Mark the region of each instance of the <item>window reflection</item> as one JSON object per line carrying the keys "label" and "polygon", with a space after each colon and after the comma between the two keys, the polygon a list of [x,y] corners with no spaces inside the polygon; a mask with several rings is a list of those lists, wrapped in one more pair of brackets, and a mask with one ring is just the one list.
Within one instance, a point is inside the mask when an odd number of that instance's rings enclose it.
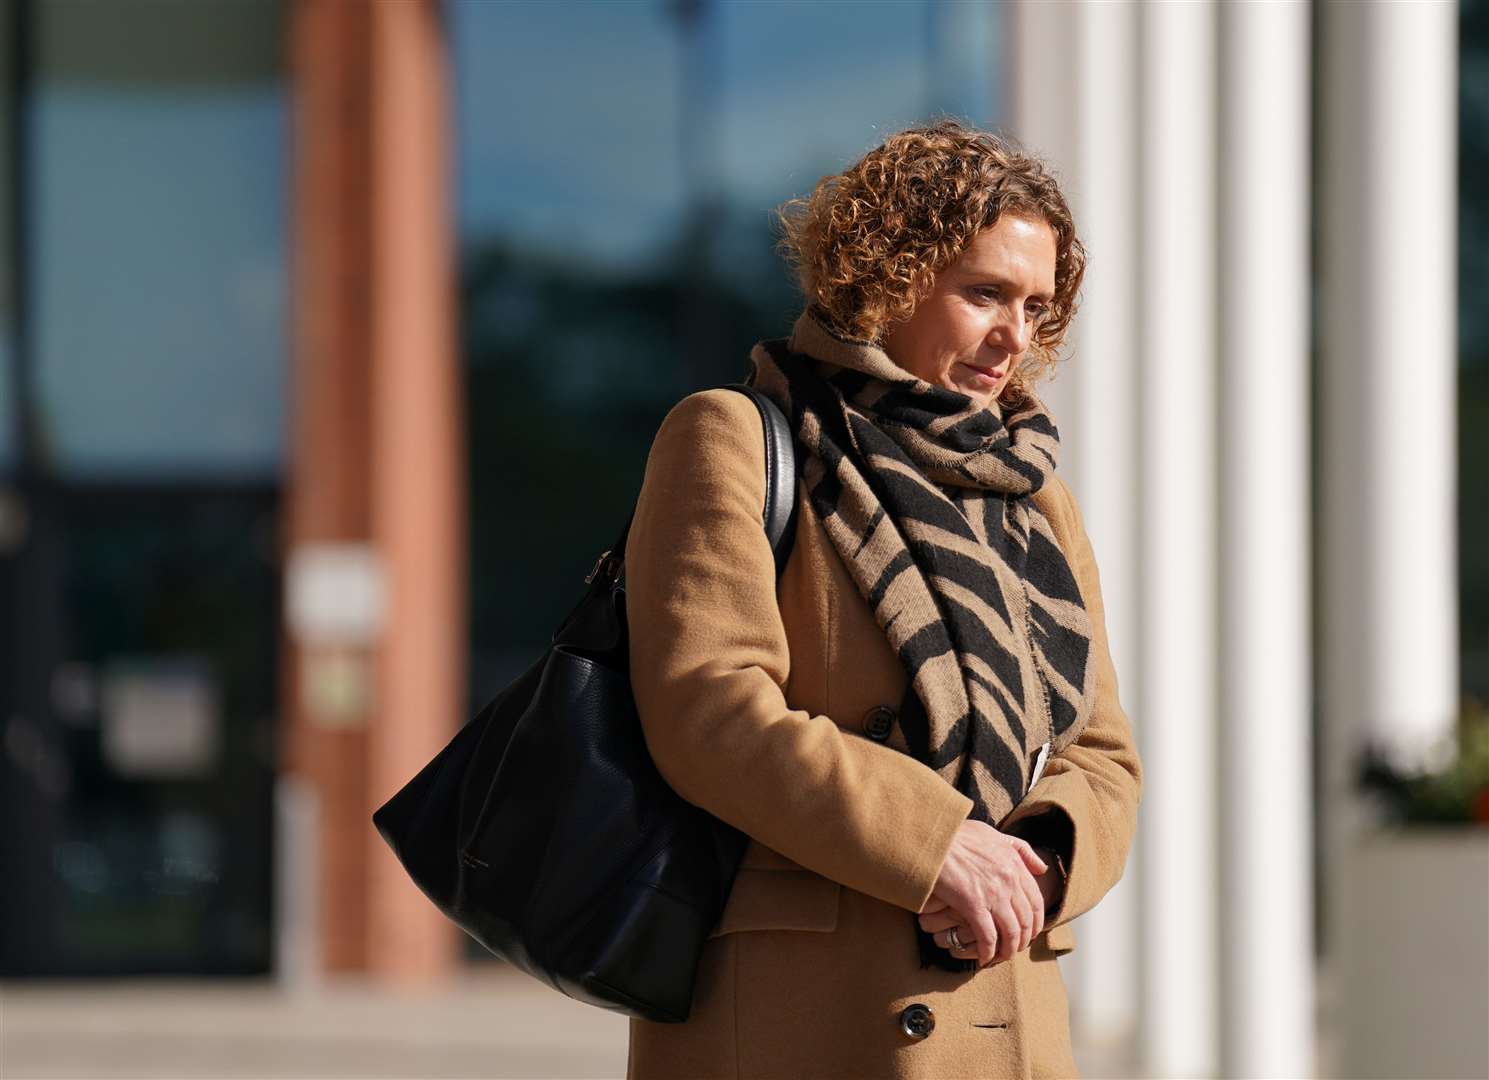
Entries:
{"label": "window reflection", "polygon": [[[17,106],[14,90],[13,49],[0,47],[0,478],[4,477],[16,466],[16,402],[14,396],[14,338],[16,331],[13,306],[15,297],[14,238],[13,228],[15,111]],[[16,16],[9,6],[0,3],[0,24],[8,34],[13,31]],[[3,538],[0,534],[0,553],[7,549]]]}
{"label": "window reflection", "polygon": [[270,0],[208,5],[60,0],[36,6],[35,84],[31,118],[29,240],[38,406],[46,452],[62,472],[98,474],[271,473],[281,460],[285,358],[284,104],[279,69],[279,6]]}
{"label": "window reflection", "polygon": [[662,414],[686,392],[744,377],[752,342],[786,332],[801,302],[775,248],[769,210],[875,144],[886,132],[946,112],[986,125],[997,119],[998,11],[993,5],[933,2],[857,4],[723,3],[689,0],[649,3],[503,3],[457,0],[449,8],[457,110],[463,349],[466,359],[471,473],[473,696],[482,699],[513,675],[572,601],[571,591],[621,525],[638,488],[647,448]]}

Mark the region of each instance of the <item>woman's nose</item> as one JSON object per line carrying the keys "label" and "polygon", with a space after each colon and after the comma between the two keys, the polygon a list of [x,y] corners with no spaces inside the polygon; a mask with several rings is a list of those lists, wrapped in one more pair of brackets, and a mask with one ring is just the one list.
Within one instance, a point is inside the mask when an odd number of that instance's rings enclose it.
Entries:
{"label": "woman's nose", "polygon": [[988,340],[993,346],[1016,354],[1024,352],[1028,347],[1032,331],[1032,320],[1020,309],[1016,309],[996,320],[990,330]]}

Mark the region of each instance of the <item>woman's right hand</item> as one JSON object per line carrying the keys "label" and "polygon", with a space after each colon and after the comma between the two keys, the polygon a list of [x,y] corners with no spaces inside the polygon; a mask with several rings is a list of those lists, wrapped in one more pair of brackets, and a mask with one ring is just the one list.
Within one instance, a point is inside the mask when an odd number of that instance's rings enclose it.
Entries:
{"label": "woman's right hand", "polygon": [[[971,928],[957,935],[963,940],[974,937],[979,967],[995,960],[1006,960],[1029,946],[1044,927],[1044,901],[1035,877],[1048,869],[1029,843],[980,821],[966,820],[959,826],[941,868],[929,902],[920,916],[921,926],[929,931],[941,930],[952,924]],[[949,922],[950,914],[958,916],[955,923]]]}

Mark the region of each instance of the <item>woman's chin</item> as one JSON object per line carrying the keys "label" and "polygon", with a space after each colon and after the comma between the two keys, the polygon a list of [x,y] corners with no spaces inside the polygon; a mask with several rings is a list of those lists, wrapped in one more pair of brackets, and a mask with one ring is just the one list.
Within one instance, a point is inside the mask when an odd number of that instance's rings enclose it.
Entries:
{"label": "woman's chin", "polygon": [[991,405],[998,395],[1001,386],[989,386],[980,381],[974,385],[964,382],[960,382],[953,388],[969,397],[977,408],[986,408]]}
{"label": "woman's chin", "polygon": [[976,369],[960,363],[949,373],[952,377],[947,380],[948,387],[968,396],[978,408],[986,408],[996,399],[1006,383],[1006,379],[991,380]]}

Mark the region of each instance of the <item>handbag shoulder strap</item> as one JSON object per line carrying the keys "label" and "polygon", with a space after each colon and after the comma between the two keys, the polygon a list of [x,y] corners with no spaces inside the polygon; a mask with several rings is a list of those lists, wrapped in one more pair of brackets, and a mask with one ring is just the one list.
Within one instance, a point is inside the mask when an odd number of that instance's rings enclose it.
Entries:
{"label": "handbag shoulder strap", "polygon": [[[794,439],[785,415],[775,403],[754,387],[740,383],[721,387],[743,394],[754,403],[761,416],[765,445],[766,493],[763,519],[765,530],[773,551],[777,576],[783,571],[794,543],[797,508],[796,499],[797,483]],[[635,511],[628,517],[614,545],[601,555],[585,581],[593,588],[620,577],[625,548]]]}
{"label": "handbag shoulder strap", "polygon": [[794,439],[787,419],[777,404],[754,387],[747,384],[739,383],[723,387],[743,394],[754,403],[761,416],[765,447],[766,479],[764,527],[773,549],[777,576],[783,572],[793,546],[795,533],[797,484]]}

